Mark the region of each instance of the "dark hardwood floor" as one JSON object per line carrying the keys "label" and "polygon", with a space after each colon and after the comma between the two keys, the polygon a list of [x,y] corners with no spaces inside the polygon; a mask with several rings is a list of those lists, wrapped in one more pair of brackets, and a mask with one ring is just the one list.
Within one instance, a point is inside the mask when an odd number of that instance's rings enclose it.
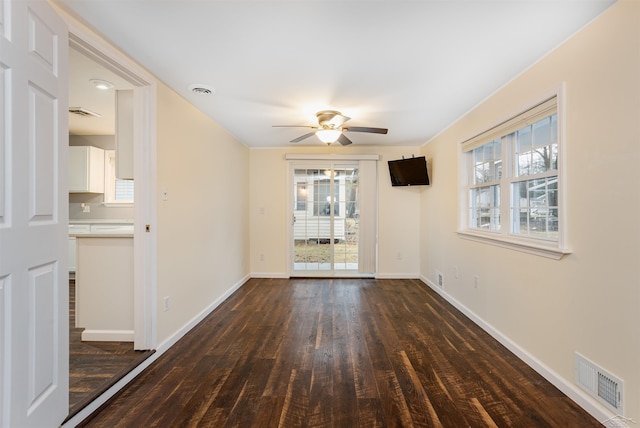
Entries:
{"label": "dark hardwood floor", "polygon": [[224,427],[399,427],[422,426],[463,427],[590,427],[602,426],[573,402],[421,282],[416,280],[316,279],[252,279],[86,422],[89,427]]}
{"label": "dark hardwood floor", "polygon": [[69,292],[69,307],[70,311],[69,318],[69,340],[70,344],[69,355],[69,419],[119,380],[153,353],[152,351],[139,352],[133,351],[133,342],[83,342],[81,338],[82,328],[75,328],[75,281],[70,279]]}

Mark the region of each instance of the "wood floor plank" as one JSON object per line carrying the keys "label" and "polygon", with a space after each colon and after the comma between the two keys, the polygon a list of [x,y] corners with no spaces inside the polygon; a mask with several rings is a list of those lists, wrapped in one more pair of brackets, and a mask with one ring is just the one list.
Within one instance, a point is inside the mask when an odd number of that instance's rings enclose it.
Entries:
{"label": "wood floor plank", "polygon": [[309,394],[308,394],[311,375],[310,371],[300,371],[293,369],[288,384],[288,388],[285,397],[283,408],[278,426],[293,427],[300,427],[305,425],[308,419],[309,401]]}
{"label": "wood floor plank", "polygon": [[602,425],[419,280],[335,279],[252,279],[163,355],[85,424],[91,427],[352,427],[409,427],[413,426],[446,427],[596,427]]}

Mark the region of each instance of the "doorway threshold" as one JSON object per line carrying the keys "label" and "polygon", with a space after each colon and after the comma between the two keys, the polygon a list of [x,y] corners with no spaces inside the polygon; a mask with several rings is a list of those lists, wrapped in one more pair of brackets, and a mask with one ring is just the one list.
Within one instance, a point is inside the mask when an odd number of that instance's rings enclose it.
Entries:
{"label": "doorway threshold", "polygon": [[[112,376],[107,379],[97,387],[92,388],[88,391],[78,394],[77,391],[82,391],[83,387],[70,388],[70,403],[69,414],[62,424],[64,424],[110,388],[118,382],[148,358],[155,353],[155,350],[149,350],[145,351],[134,351],[136,354],[135,358],[130,360],[126,366],[122,368]],[[95,369],[101,364],[101,361],[96,361],[94,357],[92,363],[96,365],[88,369]],[[69,383],[73,382],[73,378]]]}

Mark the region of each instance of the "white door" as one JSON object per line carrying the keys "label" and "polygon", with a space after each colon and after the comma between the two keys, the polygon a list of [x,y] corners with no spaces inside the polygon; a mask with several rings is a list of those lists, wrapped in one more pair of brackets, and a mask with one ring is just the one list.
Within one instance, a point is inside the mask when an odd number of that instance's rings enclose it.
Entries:
{"label": "white door", "polygon": [[65,24],[45,0],[0,0],[0,357],[2,368],[0,375],[0,426],[5,427],[58,427],[68,414],[68,318],[67,225],[68,220],[67,171],[67,104],[68,31]]}

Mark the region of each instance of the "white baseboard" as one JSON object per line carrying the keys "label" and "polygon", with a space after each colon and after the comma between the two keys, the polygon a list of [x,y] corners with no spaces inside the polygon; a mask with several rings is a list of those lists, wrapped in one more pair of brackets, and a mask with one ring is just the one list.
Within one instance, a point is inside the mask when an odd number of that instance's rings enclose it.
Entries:
{"label": "white baseboard", "polygon": [[141,373],[161,356],[174,344],[228,298],[230,296],[250,279],[250,275],[246,275],[196,316],[189,321],[180,329],[160,344],[153,354],[106,391],[79,412],[72,418],[61,426],[61,428],[74,428],[109,400],[130,382]]}
{"label": "white baseboard", "polygon": [[412,274],[408,274],[404,273],[401,274],[397,273],[376,273],[375,278],[378,279],[421,279],[420,275],[416,273]]}
{"label": "white baseboard", "polygon": [[249,277],[254,278],[261,279],[259,278],[272,279],[286,279],[290,277],[287,273],[262,273],[256,272],[258,273],[252,273]]}
{"label": "white baseboard", "polygon": [[128,342],[134,342],[134,330],[95,330],[85,329],[81,334],[81,341],[105,341]]}
{"label": "white baseboard", "polygon": [[[412,274],[386,273],[378,273],[373,276],[373,278],[378,279],[421,279],[421,277],[418,273]],[[251,274],[251,278],[262,279],[260,278],[269,279],[286,279],[290,278],[290,275],[285,273],[261,273],[257,272]],[[357,273],[353,277],[360,277]]]}
{"label": "white baseboard", "polygon": [[423,275],[419,278],[432,289],[486,332],[557,388],[592,416],[603,424],[617,417],[589,396],[577,386],[557,373],[541,361],[536,358],[523,348],[490,324],[485,321],[464,305],[435,284]]}

